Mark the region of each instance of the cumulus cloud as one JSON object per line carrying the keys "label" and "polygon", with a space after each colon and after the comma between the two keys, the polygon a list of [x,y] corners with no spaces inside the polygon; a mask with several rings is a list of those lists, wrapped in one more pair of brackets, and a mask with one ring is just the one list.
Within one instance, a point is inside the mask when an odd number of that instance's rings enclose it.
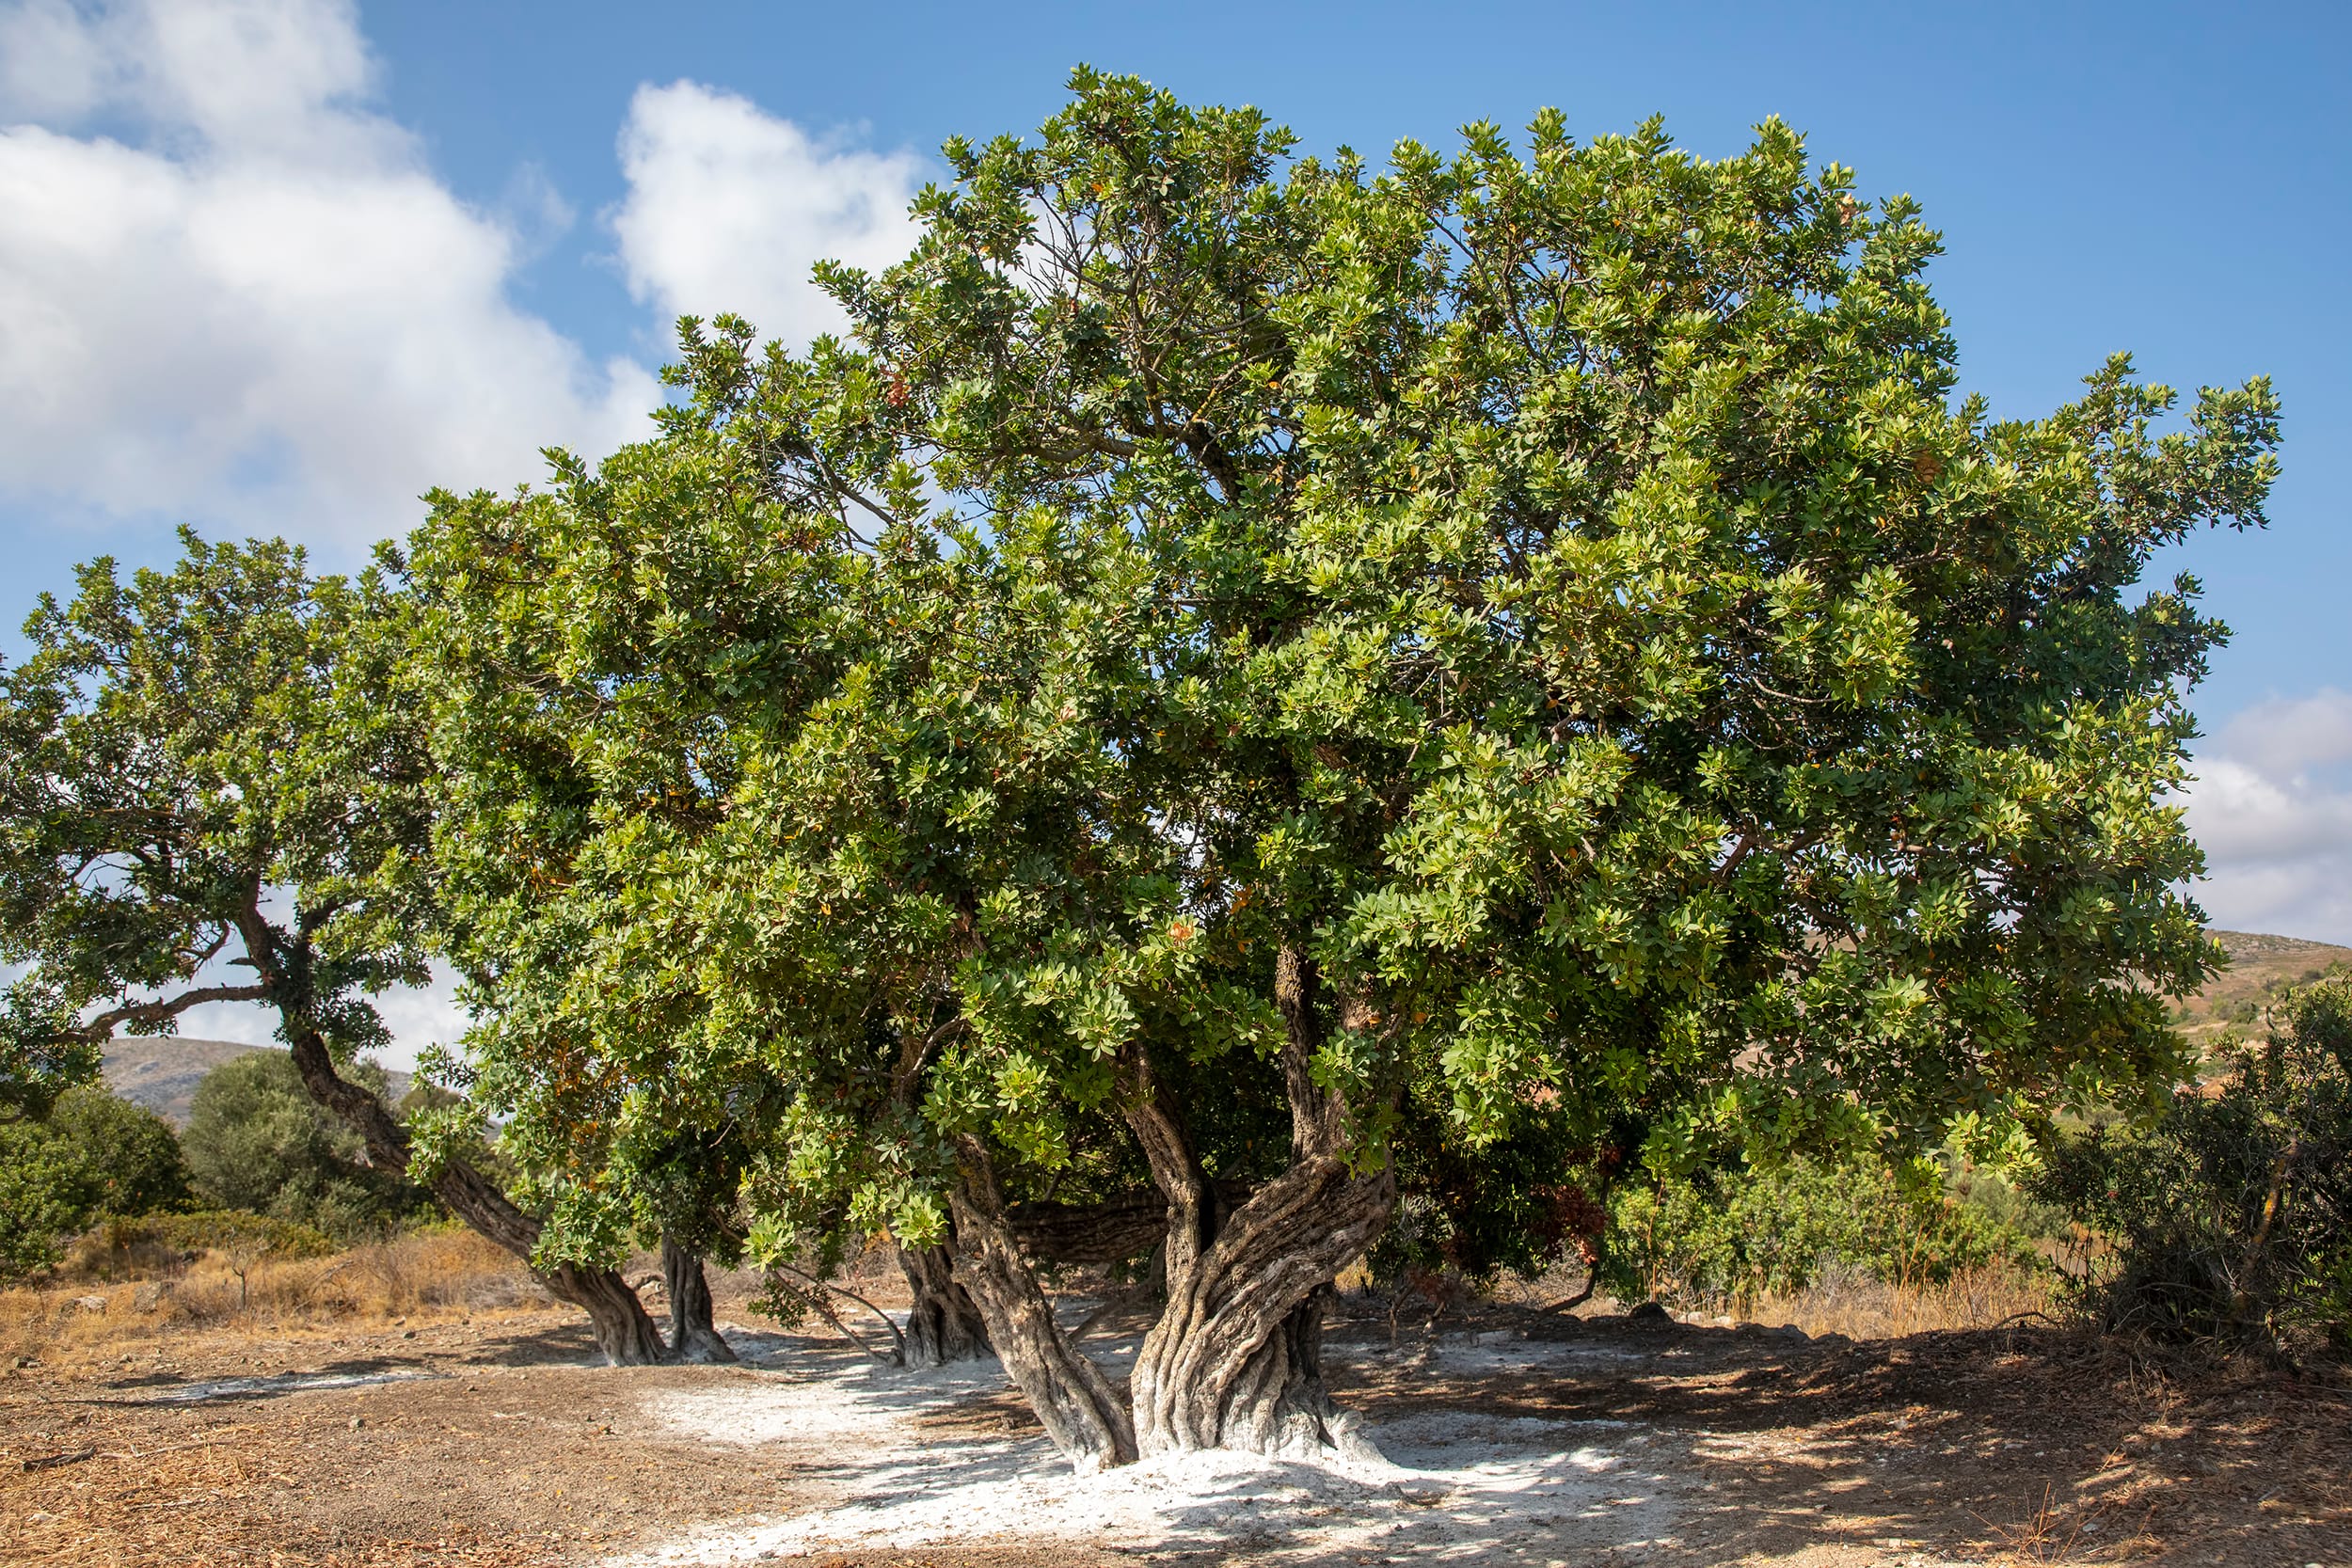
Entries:
{"label": "cumulus cloud", "polygon": [[[415,135],[373,106],[377,70],[348,0],[0,0],[0,504],[37,523],[170,520],[292,536],[341,555],[414,525],[423,489],[508,484],[537,474],[546,444],[598,453],[640,433],[660,391],[651,371],[626,356],[594,364],[573,340],[509,297],[516,272],[573,230],[574,210],[540,168],[519,167],[491,210],[463,202],[433,172]],[[795,344],[840,323],[807,277],[821,256],[881,266],[904,253],[914,235],[904,210],[926,172],[920,160],[818,135],[734,96],[682,81],[639,91],[618,140],[628,194],[610,217],[621,273],[633,297],[661,318],[734,309]],[[454,1041],[467,1024],[447,981],[381,1001],[403,1066],[429,1040]],[[276,1020],[254,1007],[216,1006],[183,1020],[189,1035],[266,1042]]]}
{"label": "cumulus cloud", "polygon": [[413,135],[368,107],[374,69],[351,6],[342,0],[135,0],[94,8],[30,0],[0,13],[0,380],[1,495],[30,511],[62,517],[172,515],[348,545],[406,529],[425,487],[507,483],[535,474],[544,444],[600,451],[637,432],[658,391],[648,371],[626,359],[593,366],[573,341],[512,303],[506,290],[537,229],[564,215],[560,197],[519,177],[530,222],[471,209],[434,177]]}
{"label": "cumulus cloud", "polygon": [[906,209],[929,172],[924,161],[907,152],[877,153],[817,136],[738,96],[690,82],[638,89],[618,145],[628,194],[610,216],[622,269],[632,295],[669,319],[730,311],[749,319],[764,336],[798,345],[844,324],[838,309],[808,281],[814,263],[829,258],[876,269],[905,256],[917,233]]}
{"label": "cumulus cloud", "polygon": [[[538,168],[519,168],[491,210],[462,202],[430,169],[416,136],[372,107],[376,70],[350,0],[0,0],[0,502],[54,520],[183,518],[350,546],[412,526],[422,489],[502,484],[535,475],[549,443],[597,454],[638,433],[660,390],[648,368],[626,356],[593,364],[576,342],[509,297],[515,274],[572,229],[573,210]],[[904,212],[926,169],[912,154],[873,152],[808,131],[731,94],[684,81],[637,92],[618,141],[627,195],[609,216],[628,292],[656,313],[660,342],[676,313],[735,310],[796,345],[841,322],[807,279],[819,257],[880,266],[904,253],[914,234]]]}
{"label": "cumulus cloud", "polygon": [[2352,693],[2328,689],[2307,696],[2265,702],[2243,711],[2198,749],[2198,781],[2188,792],[2189,825],[2207,854],[2212,878],[2197,893],[2217,926],[2352,944]]}

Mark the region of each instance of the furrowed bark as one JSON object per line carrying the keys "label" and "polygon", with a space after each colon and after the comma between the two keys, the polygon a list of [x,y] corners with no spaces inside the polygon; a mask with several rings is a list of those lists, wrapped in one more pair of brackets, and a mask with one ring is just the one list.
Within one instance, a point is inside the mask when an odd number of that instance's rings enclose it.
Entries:
{"label": "furrowed bark", "polygon": [[1133,1462],[1136,1455],[1135,1430],[1128,1412],[1101,1370],[1060,1332],[1034,1273],[1022,1257],[986,1150],[977,1139],[965,1135],[957,1142],[958,1172],[950,1196],[956,1239],[954,1275],[981,1312],[992,1345],[1060,1450],[1081,1475]]}
{"label": "furrowed bark", "polygon": [[947,1246],[924,1249],[898,1248],[898,1263],[911,1290],[912,1306],[904,1333],[907,1362],[913,1366],[934,1366],[983,1357],[992,1353],[987,1322],[970,1293],[956,1280],[954,1254]]}
{"label": "furrowed bark", "polygon": [[[911,1291],[910,1314],[902,1338],[904,1357],[910,1366],[936,1366],[985,1356],[993,1351],[990,1334],[993,1323],[960,1280],[953,1244],[927,1249],[898,1248],[899,1264]],[[922,1067],[939,1042],[961,1027],[958,1015],[940,1020],[898,1020],[901,1049],[892,1075],[892,1099],[902,1107],[914,1106]]]}
{"label": "furrowed bark", "polygon": [[671,1332],[668,1349],[669,1359],[696,1364],[732,1364],[739,1358],[715,1327],[713,1303],[702,1258],[665,1233],[661,1249],[664,1281],[669,1306]]}
{"label": "furrowed bark", "polygon": [[1142,1454],[1224,1447],[1294,1457],[1373,1452],[1350,1418],[1332,1402],[1323,1381],[1319,1351],[1324,1303],[1336,1272],[1363,1252],[1388,1225],[1397,1200],[1392,1170],[1359,1174],[1343,1157],[1345,1105],[1314,1085],[1309,1066],[1323,1038],[1320,1002],[1311,961],[1288,947],[1277,958],[1277,998],[1287,1022],[1282,1066],[1294,1121],[1294,1164],[1218,1223],[1212,1193],[1177,1117],[1160,1098],[1139,1049],[1127,1059],[1127,1116],[1167,1201],[1168,1306],[1142,1346],[1131,1384],[1137,1444]]}

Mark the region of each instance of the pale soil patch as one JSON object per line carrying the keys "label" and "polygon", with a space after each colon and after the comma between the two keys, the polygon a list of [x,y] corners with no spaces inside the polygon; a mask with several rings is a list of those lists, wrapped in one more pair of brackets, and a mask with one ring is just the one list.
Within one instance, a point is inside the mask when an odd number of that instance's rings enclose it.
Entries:
{"label": "pale soil patch", "polygon": [[[1555,1562],[1570,1550],[1637,1549],[1671,1541],[1676,1512],[1658,1444],[1623,1424],[1434,1411],[1391,1421],[1375,1434],[1390,1463],[1317,1465],[1226,1452],[1164,1457],[1092,1478],[1076,1477],[1030,1423],[1015,1423],[1002,1409],[1007,1382],[993,1365],[908,1375],[849,1366],[731,1388],[723,1396],[665,1394],[647,1403],[646,1413],[681,1436],[737,1445],[820,1444],[835,1457],[826,1485],[839,1499],[812,1513],[719,1528],[612,1560],[614,1568],[733,1563],[845,1551],[882,1553],[927,1547],[1057,1544],[1175,1556],[1244,1554],[1258,1560],[1341,1561],[1472,1554],[1478,1562]],[[1133,1340],[1095,1352],[1115,1374],[1133,1356]]]}
{"label": "pale soil patch", "polygon": [[[744,1560],[788,1549],[816,1568],[1098,1568],[1114,1563],[1549,1563],[1820,1568],[1992,1562],[2352,1564],[2352,1392],[2336,1370],[2161,1377],[2095,1342],[2038,1331],[1948,1333],[1845,1346],[1754,1329],[1565,1322],[1489,1307],[1390,1339],[1385,1313],[1337,1322],[1329,1359],[1335,1390],[1384,1444],[1391,1466],[1330,1470],[1219,1456],[1080,1483],[1050,1456],[1033,1419],[992,1367],[881,1378],[826,1336],[741,1336],[750,1367],[611,1370],[597,1366],[579,1315],[556,1307],[179,1328],[143,1321],[48,1338],[35,1366],[0,1370],[0,1560],[55,1568],[266,1563],[291,1568],[585,1568],[592,1564]],[[723,1314],[743,1321],[740,1281],[722,1285]],[[1093,1347],[1123,1373],[1122,1340]]]}

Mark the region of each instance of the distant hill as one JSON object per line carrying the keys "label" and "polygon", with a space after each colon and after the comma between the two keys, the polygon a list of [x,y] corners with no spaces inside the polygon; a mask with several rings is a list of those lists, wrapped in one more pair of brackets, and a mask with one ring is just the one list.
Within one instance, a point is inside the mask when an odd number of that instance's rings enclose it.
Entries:
{"label": "distant hill", "polygon": [[2229,952],[2232,966],[2199,993],[2175,1008],[2174,1019],[2190,1041],[2209,1045],[2229,1028],[2249,1036],[2260,1030],[2263,1008],[2291,987],[2320,978],[2334,965],[2352,966],[2352,948],[2282,936],[2211,929],[2207,932]]}
{"label": "distant hill", "polygon": [[[185,1128],[189,1119],[195,1089],[204,1075],[217,1066],[258,1050],[278,1050],[234,1042],[170,1037],[118,1038],[108,1043],[103,1052],[103,1076],[110,1091],[159,1115],[177,1128]],[[410,1087],[410,1073],[389,1071],[389,1098],[396,1103]]]}

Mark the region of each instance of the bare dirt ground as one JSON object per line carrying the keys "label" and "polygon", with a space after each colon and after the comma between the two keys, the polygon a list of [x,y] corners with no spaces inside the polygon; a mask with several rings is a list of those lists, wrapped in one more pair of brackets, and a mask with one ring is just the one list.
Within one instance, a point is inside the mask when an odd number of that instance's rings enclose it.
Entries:
{"label": "bare dirt ground", "polygon": [[[372,1325],[178,1331],[150,1339],[58,1351],[0,1376],[0,1560],[12,1564],[656,1565],[788,1560],[844,1568],[1085,1567],[1118,1562],[1792,1564],[1792,1568],[1994,1562],[2352,1564],[2352,1386],[2340,1370],[2158,1371],[2095,1342],[2026,1328],[1923,1335],[1855,1344],[1754,1327],[1722,1328],[1475,1307],[1420,1332],[1369,1314],[1335,1321],[1327,1357],[1338,1397],[1367,1418],[1391,1465],[1344,1470],[1216,1457],[1081,1481],[1067,1474],[992,1364],[934,1374],[881,1374],[835,1339],[737,1329],[748,1364],[738,1368],[601,1369],[574,1314],[531,1306]],[[1133,1323],[1088,1341],[1116,1375],[1133,1352]]]}

